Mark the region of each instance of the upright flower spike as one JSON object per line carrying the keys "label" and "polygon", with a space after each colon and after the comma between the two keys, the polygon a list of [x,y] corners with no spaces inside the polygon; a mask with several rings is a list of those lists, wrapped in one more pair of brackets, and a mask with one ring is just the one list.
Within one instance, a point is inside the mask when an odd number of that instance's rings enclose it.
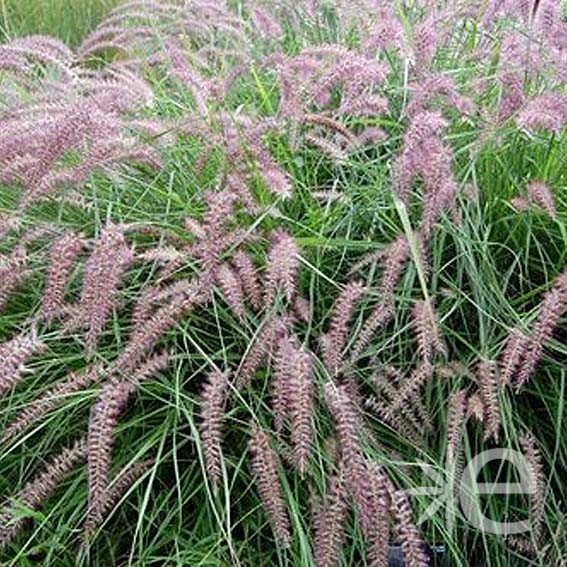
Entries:
{"label": "upright flower spike", "polygon": [[83,326],[87,329],[85,339],[87,350],[90,354],[94,351],[98,338],[104,327],[110,314],[117,304],[119,286],[126,270],[134,258],[132,251],[127,244],[121,227],[112,224],[105,227],[95,243],[93,251],[85,267],[85,274],[80,297],[76,313],[68,324],[68,329],[77,326]]}
{"label": "upright flower spike", "polygon": [[118,502],[124,494],[153,464],[153,460],[148,460],[132,464],[120,473],[113,481],[99,503],[93,514],[88,517],[83,528],[83,538],[87,539],[103,521],[105,517]]}
{"label": "upright flower spike", "polygon": [[228,264],[224,263],[219,265],[215,272],[215,279],[217,284],[222,292],[223,298],[237,318],[243,320],[245,315],[244,292],[242,282],[235,271]]}
{"label": "upright flower spike", "polygon": [[261,292],[259,280],[256,268],[250,257],[247,253],[239,249],[235,254],[231,261],[232,265],[239,277],[246,296],[246,298],[254,309],[259,309],[261,305]]}
{"label": "upright flower spike", "polygon": [[501,420],[499,393],[501,388],[501,384],[498,375],[498,367],[494,361],[482,360],[478,363],[477,372],[477,379],[479,394],[484,407],[484,423],[485,439],[492,438],[497,441],[499,436]]}
{"label": "upright flower spike", "polygon": [[200,414],[201,418],[200,429],[201,440],[207,474],[214,488],[218,487],[221,475],[221,450],[222,430],[225,414],[228,383],[227,376],[221,372],[215,371],[208,374],[201,391],[200,404]]}
{"label": "upright flower spike", "polygon": [[345,537],[345,525],[348,508],[342,473],[340,473],[331,477],[328,483],[328,489],[324,505],[317,515],[315,524],[314,543],[314,557],[316,567],[335,567],[339,563],[342,547]]}
{"label": "upright flower spike", "polygon": [[424,550],[424,544],[412,519],[412,513],[408,498],[404,491],[398,490],[392,494],[392,510],[395,520],[395,528],[402,545],[402,550],[407,567],[429,567],[429,562]]}
{"label": "upright flower spike", "polygon": [[284,297],[288,302],[292,300],[295,294],[297,274],[299,266],[299,250],[292,237],[284,231],[280,230],[275,232],[272,237],[272,245],[268,253],[265,283],[265,304],[269,305],[273,303],[277,291],[281,291]]}
{"label": "upright flower spike", "polygon": [[363,297],[365,290],[361,282],[355,281],[347,284],[334,303],[331,313],[331,319],[328,331],[322,344],[323,350],[323,359],[328,371],[334,376],[338,374],[343,351],[350,331],[349,324],[357,302]]}
{"label": "upright flower spike", "polygon": [[418,354],[423,361],[432,362],[435,355],[444,355],[446,352],[446,348],[441,338],[439,331],[439,326],[436,315],[430,302],[426,300],[421,300],[415,302],[412,312],[412,322],[417,339],[418,347]]}
{"label": "upright flower spike", "polygon": [[545,183],[533,181],[528,186],[528,198],[548,214],[550,218],[556,220],[556,209],[555,200],[549,187]]}
{"label": "upright flower spike", "polygon": [[[87,450],[87,443],[86,438],[82,438],[69,447],[65,448],[57,455],[49,461],[44,470],[27,483],[14,499],[19,504],[31,510],[38,510],[42,504],[50,498],[60,484],[72,471],[75,466],[86,458]],[[24,523],[25,519],[15,517],[8,509],[0,514],[0,549],[6,546],[15,536]]]}
{"label": "upright flower spike", "polygon": [[291,360],[291,369],[292,373],[290,377],[289,405],[292,453],[293,459],[301,475],[304,477],[311,452],[312,436],[312,418],[313,408],[312,393],[311,358],[309,354],[301,349],[297,349]]}
{"label": "upright flower spike", "polygon": [[64,402],[67,397],[88,387],[94,384],[102,378],[102,365],[96,364],[83,371],[69,374],[66,379],[54,385],[26,406],[16,415],[15,419],[6,426],[0,439],[6,441],[12,438],[32,424],[40,420],[53,409]]}
{"label": "upright flower spike", "polygon": [[84,246],[84,241],[82,237],[73,232],[67,232],[52,245],[50,252],[50,260],[49,269],[43,294],[42,307],[42,313],[46,318],[50,319],[59,313],[64,306],[64,301],[65,291],[74,263]]}
{"label": "upright flower spike", "polygon": [[374,521],[374,511],[371,476],[364,457],[359,437],[361,423],[359,411],[355,406],[350,397],[346,386],[329,382],[324,386],[325,400],[332,416],[337,434],[341,461],[344,465],[344,469],[346,488],[353,499],[360,515],[363,534],[367,537],[371,532]]}
{"label": "upright flower spike", "polygon": [[525,457],[531,469],[531,482],[529,499],[530,503],[531,534],[535,542],[539,543],[541,539],[545,515],[545,505],[546,479],[544,471],[542,456],[537,446],[536,439],[528,431],[519,438],[519,442]]}
{"label": "upright flower spike", "polygon": [[251,455],[251,466],[259,494],[277,537],[282,545],[287,546],[291,538],[291,530],[285,502],[278,475],[278,461],[276,453],[271,447],[268,432],[254,425],[249,443],[249,448]]}
{"label": "upright flower spike", "polygon": [[22,246],[18,246],[9,254],[4,254],[0,255],[0,313],[3,311],[11,294],[19,288],[27,276],[28,272],[27,270],[28,260],[25,248]]}
{"label": "upright flower spike", "polygon": [[521,364],[513,380],[514,384],[517,388],[521,388],[531,377],[535,371],[543,353],[545,344],[550,340],[562,314],[565,310],[567,303],[567,269],[557,277],[550,290],[546,292],[540,306],[537,319],[534,327],[528,336],[526,350],[522,359]]}
{"label": "upright flower spike", "polygon": [[8,392],[20,379],[25,368],[24,364],[27,359],[34,354],[42,352],[44,348],[44,344],[38,340],[35,330],[30,333],[21,334],[4,343],[0,344],[0,359],[3,363],[0,367],[0,398]]}

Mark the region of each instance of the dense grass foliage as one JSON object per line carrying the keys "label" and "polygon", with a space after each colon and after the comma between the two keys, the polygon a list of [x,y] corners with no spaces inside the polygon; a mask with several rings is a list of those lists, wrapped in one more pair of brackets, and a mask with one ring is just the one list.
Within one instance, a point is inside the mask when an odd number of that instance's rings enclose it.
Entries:
{"label": "dense grass foliage", "polygon": [[[567,560],[566,510],[567,268],[567,31],[556,1],[255,1],[129,2],[118,7],[93,28],[112,2],[74,2],[72,11],[43,0],[32,5],[0,0],[4,41],[0,50],[0,563],[11,565],[385,565],[390,544],[400,544],[408,566],[428,565],[422,542],[445,545],[450,565],[563,565]],[[488,517],[501,521],[529,520],[531,530],[504,538],[473,525],[458,502],[463,468],[478,453],[500,446],[523,454],[534,476],[530,494],[484,494],[475,501]],[[483,482],[517,482],[517,470],[503,462],[482,469]]]}
{"label": "dense grass foliage", "polygon": [[103,16],[118,3],[117,0],[90,0],[86,1],[62,0],[0,0],[0,36],[3,40],[19,36],[37,34],[51,35],[71,44],[76,45],[97,25]]}

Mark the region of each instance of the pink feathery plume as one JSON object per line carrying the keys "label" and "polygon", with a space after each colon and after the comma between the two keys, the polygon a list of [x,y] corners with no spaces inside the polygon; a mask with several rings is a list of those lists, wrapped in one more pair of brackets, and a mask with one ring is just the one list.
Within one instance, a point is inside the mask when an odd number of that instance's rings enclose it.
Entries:
{"label": "pink feathery plume", "polygon": [[295,298],[293,306],[293,312],[296,317],[300,321],[304,323],[308,323],[311,319],[311,304],[308,299],[305,298],[298,295]]}
{"label": "pink feathery plume", "polygon": [[313,405],[312,394],[312,363],[310,355],[302,349],[295,349],[290,360],[290,380],[288,398],[288,408],[290,419],[292,454],[293,460],[301,475],[304,476],[311,453],[312,435],[313,437],[312,424]]}
{"label": "pink feathery plume", "polygon": [[538,316],[534,327],[526,339],[527,344],[526,351],[516,374],[513,378],[514,385],[518,388],[522,387],[532,376],[541,358],[545,344],[551,339],[552,335],[567,304],[567,268],[555,281],[551,289],[545,294],[538,312]]}
{"label": "pink feathery plume", "polygon": [[331,319],[328,332],[322,338],[321,346],[323,347],[323,360],[330,374],[334,377],[339,371],[343,353],[350,330],[349,324],[357,303],[361,300],[365,293],[365,289],[361,282],[355,281],[347,284],[336,299],[331,312]]}
{"label": "pink feathery plume", "polygon": [[394,313],[394,302],[393,297],[386,294],[373,310],[365,321],[352,347],[351,352],[350,360],[354,361],[360,356],[375,334],[389,322]]}
{"label": "pink feathery plume", "polygon": [[87,521],[100,515],[100,507],[108,488],[110,466],[112,458],[112,450],[114,442],[114,432],[120,416],[125,409],[131,397],[136,391],[140,383],[152,377],[166,366],[169,358],[166,352],[155,355],[148,359],[136,369],[128,379],[120,380],[114,377],[104,385],[96,402],[92,408],[89,422],[88,443],[88,459],[89,503],[87,517]]}
{"label": "pink feathery plume", "polygon": [[8,255],[0,254],[0,313],[3,311],[9,299],[10,295],[20,287],[28,274],[27,268],[28,260],[24,246],[18,246]]}
{"label": "pink feathery plume", "polygon": [[316,515],[314,539],[314,557],[316,567],[334,567],[339,563],[342,544],[345,538],[345,524],[348,509],[343,478],[341,472],[332,476],[328,482],[328,489],[323,507]]}
{"label": "pink feathery plume", "polygon": [[499,394],[501,385],[499,380],[498,371],[498,367],[494,361],[482,360],[478,363],[477,372],[477,381],[479,394],[484,408],[483,415],[484,423],[485,439],[492,438],[496,441],[498,440],[501,423],[501,415]]}
{"label": "pink feathery plume", "polygon": [[549,187],[545,184],[541,182],[531,182],[528,186],[528,196],[529,200],[537,205],[553,219],[556,220],[556,211],[555,200]]}
{"label": "pink feathery plume", "polygon": [[390,540],[391,498],[392,489],[390,480],[386,475],[381,466],[373,462],[368,464],[371,477],[371,481],[374,512],[374,522],[366,543],[367,553],[367,562],[370,567],[382,567],[388,564],[390,548]]}
{"label": "pink feathery plume", "polygon": [[37,337],[35,330],[30,333],[23,333],[16,336],[7,342],[0,344],[0,359],[2,363],[0,367],[0,398],[8,392],[21,378],[25,370],[24,364],[27,359],[36,353],[40,353],[44,350],[45,346]]}
{"label": "pink feathery plume", "polygon": [[341,461],[344,465],[344,469],[346,488],[353,499],[360,515],[363,533],[367,536],[371,532],[374,519],[374,512],[371,477],[367,464],[364,457],[359,437],[361,425],[360,413],[354,404],[345,385],[337,385],[329,381],[324,388],[326,403],[333,418],[338,439]]}
{"label": "pink feathery plume", "polygon": [[522,360],[529,349],[527,337],[523,332],[518,329],[512,329],[506,341],[504,349],[501,355],[499,363],[500,377],[503,386],[509,385],[513,379],[521,365]]}
{"label": "pink feathery plume", "polygon": [[433,377],[434,371],[433,365],[429,362],[423,361],[414,369],[409,377],[401,383],[394,395],[390,400],[388,404],[383,404],[381,415],[388,421],[395,421],[396,415],[401,414],[407,421],[413,421],[412,412],[417,413],[418,425],[419,423],[418,431],[428,430],[432,428],[431,420],[423,407],[422,410],[419,400],[420,391],[425,384]]}
{"label": "pink feathery plume", "polygon": [[18,413],[13,421],[9,422],[5,428],[1,437],[2,441],[8,441],[32,424],[37,422],[52,410],[64,402],[66,398],[97,383],[102,377],[102,365],[96,364],[83,371],[71,374],[64,380],[51,387],[30,403],[25,406],[23,410]]}
{"label": "pink feathery plume", "polygon": [[537,446],[537,441],[531,433],[526,432],[518,439],[523,453],[531,469],[530,486],[529,494],[531,529],[531,536],[536,543],[540,543],[541,539],[545,514],[546,476],[544,470],[542,455]]}
{"label": "pink feathery plume", "polygon": [[407,567],[428,567],[429,561],[424,551],[425,546],[412,519],[412,513],[408,498],[404,491],[396,490],[392,495],[392,512],[395,519],[395,529],[400,540],[404,557]]}
{"label": "pink feathery plume", "polygon": [[75,313],[66,326],[68,330],[76,326],[83,326],[87,329],[85,337],[87,352],[93,353],[98,338],[103,329],[110,314],[115,307],[118,299],[118,289],[125,272],[134,258],[134,254],[124,238],[123,229],[116,225],[110,224],[104,228],[101,234],[95,243],[90,257],[87,261],[80,299]]}
{"label": "pink feathery plume", "polygon": [[283,34],[281,27],[275,19],[271,17],[268,11],[258,7],[254,7],[250,12],[251,19],[255,27],[265,39],[269,39],[274,40],[280,38]]}
{"label": "pink feathery plume", "polygon": [[261,305],[262,297],[258,275],[256,268],[249,255],[239,249],[232,258],[231,263],[241,281],[246,298],[254,309],[259,309]]}
{"label": "pink feathery plume", "polygon": [[49,268],[42,300],[42,315],[49,319],[60,313],[64,306],[64,302],[65,292],[75,261],[85,245],[84,238],[73,232],[67,232],[52,245],[50,252],[50,261]]}
{"label": "pink feathery plume", "polygon": [[412,181],[417,175],[422,178],[426,186],[426,192],[434,191],[445,180],[452,178],[450,167],[452,157],[449,149],[444,143],[442,137],[442,131],[448,124],[439,112],[425,111],[415,115],[412,119],[404,139],[404,144],[402,152],[396,159],[394,163],[394,189],[403,201],[408,201]]}
{"label": "pink feathery plume", "polygon": [[423,361],[431,362],[436,355],[446,355],[446,347],[439,332],[439,326],[436,315],[429,300],[421,300],[416,302],[412,310],[412,322],[417,339],[418,347],[418,354]]}
{"label": "pink feathery plume", "polygon": [[222,432],[227,395],[228,382],[227,377],[224,373],[216,371],[208,374],[201,390],[200,403],[200,414],[201,418],[200,429],[201,440],[207,474],[214,488],[218,487],[221,476],[221,464],[222,452],[221,448]]}
{"label": "pink feathery plume", "polygon": [[520,112],[517,119],[518,125],[529,132],[535,132],[541,129],[546,130],[550,130],[559,136],[567,122],[567,99],[564,95],[551,93],[541,95],[529,101]]}
{"label": "pink feathery plume", "polygon": [[112,482],[105,493],[94,512],[86,519],[83,529],[83,538],[88,538],[103,521],[108,514],[119,501],[130,487],[139,480],[139,479],[154,463],[153,459],[132,464],[124,469]]}
{"label": "pink feathery plume", "polygon": [[461,446],[464,427],[466,422],[467,402],[467,394],[465,390],[460,390],[451,394],[448,404],[447,425],[447,458],[449,462],[455,462]]}
{"label": "pink feathery plume", "polygon": [[135,386],[128,382],[117,382],[113,381],[105,384],[97,401],[92,409],[89,423],[88,444],[89,509],[87,518],[97,516],[97,509],[108,487],[108,477],[111,463],[114,432],[119,417],[125,408],[130,397],[135,390]]}
{"label": "pink feathery plume", "polygon": [[247,385],[260,367],[266,357],[273,357],[277,359],[277,350],[283,343],[290,334],[291,320],[288,316],[284,317],[267,320],[259,330],[249,348],[241,361],[236,384],[239,389]]}
{"label": "pink feathery plume", "polygon": [[167,299],[169,300],[150,316],[144,319],[134,328],[126,346],[114,364],[114,368],[118,372],[126,374],[133,371],[155,346],[163,334],[169,329],[183,316],[194,310],[197,306],[207,303],[210,298],[210,281],[190,281],[190,287]]}
{"label": "pink feathery plume", "polygon": [[285,546],[289,545],[291,537],[291,528],[281,487],[278,474],[278,459],[276,453],[270,444],[269,433],[255,425],[252,430],[249,446],[251,457],[251,466],[259,494],[277,537],[281,544]]}
{"label": "pink feathery plume", "polygon": [[244,292],[242,282],[235,271],[227,263],[222,263],[215,269],[215,280],[222,293],[223,300],[226,302],[234,314],[239,319],[243,320],[245,315]]}
{"label": "pink feathery plume", "polygon": [[407,237],[403,233],[389,244],[383,252],[382,259],[382,278],[379,288],[380,293],[384,296],[390,295],[394,290],[395,285],[399,282],[410,256],[410,247]]}
{"label": "pink feathery plume", "polygon": [[[82,438],[71,446],[64,449],[56,456],[50,460],[44,469],[27,484],[21,490],[14,499],[17,504],[32,510],[38,510],[43,503],[50,498],[61,483],[72,471],[74,467],[86,458],[87,448],[87,439]],[[8,509],[0,514],[0,548],[5,547],[15,536],[26,520],[17,516]]]}
{"label": "pink feathery plume", "polygon": [[292,300],[295,294],[296,288],[296,282],[299,265],[299,250],[293,239],[289,234],[282,230],[277,230],[272,237],[272,245],[267,256],[267,261],[265,283],[265,304],[269,305],[273,303],[277,291],[281,291],[284,297],[288,302]]}

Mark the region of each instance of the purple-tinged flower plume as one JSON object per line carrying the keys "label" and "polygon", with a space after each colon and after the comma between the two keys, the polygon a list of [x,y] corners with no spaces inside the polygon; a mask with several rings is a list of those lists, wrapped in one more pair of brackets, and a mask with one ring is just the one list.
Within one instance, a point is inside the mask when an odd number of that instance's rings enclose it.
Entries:
{"label": "purple-tinged flower plume", "polygon": [[386,325],[392,317],[394,312],[394,301],[392,296],[386,294],[367,318],[364,323],[351,350],[351,361],[355,360],[359,357],[370,342],[377,331]]}
{"label": "purple-tinged flower plume", "polygon": [[424,551],[425,546],[412,519],[412,510],[406,494],[401,490],[397,490],[392,495],[392,512],[395,519],[395,529],[400,540],[405,561],[406,567],[428,567],[429,561]]}
{"label": "purple-tinged flower plume", "polygon": [[214,488],[218,487],[221,476],[221,463],[222,453],[221,446],[223,422],[224,422],[228,383],[227,376],[221,372],[215,371],[208,374],[203,384],[200,399],[200,434],[206,469],[210,480]]}
{"label": "purple-tinged flower plume", "polygon": [[281,291],[285,299],[289,302],[294,297],[296,289],[296,282],[299,265],[299,249],[291,236],[283,230],[279,230],[274,233],[272,237],[272,245],[267,256],[267,262],[265,282],[265,301],[266,305],[272,304],[275,298],[277,291]]}
{"label": "purple-tinged flower plume", "polygon": [[330,374],[334,376],[339,373],[342,356],[350,330],[349,324],[357,303],[364,296],[365,290],[361,282],[355,281],[347,284],[341,292],[335,302],[331,312],[331,319],[328,332],[324,335],[324,339],[321,344],[323,351],[323,360]]}
{"label": "purple-tinged flower plume", "polygon": [[412,323],[417,340],[418,346],[418,354],[423,361],[432,362],[436,355],[442,355],[446,354],[446,347],[439,332],[439,326],[436,315],[430,302],[426,300],[421,300],[416,302],[412,310]]}
{"label": "purple-tinged flower plume", "polygon": [[512,329],[508,337],[503,351],[501,355],[499,363],[500,379],[503,386],[506,386],[510,384],[520,367],[522,360],[529,348],[528,340],[525,334],[518,329]]}
{"label": "purple-tinged flower plume", "polygon": [[66,379],[54,385],[34,400],[25,406],[23,410],[18,413],[13,421],[9,422],[3,432],[1,439],[3,441],[9,440],[28,427],[32,424],[37,422],[52,410],[63,403],[66,398],[97,383],[102,377],[102,365],[96,364],[83,371],[69,374]]}
{"label": "purple-tinged flower plume", "polygon": [[274,40],[280,38],[283,34],[281,27],[277,21],[270,15],[268,11],[258,7],[254,7],[250,12],[251,19],[255,27],[265,39],[269,39]]}
{"label": "purple-tinged flower plume", "polygon": [[541,130],[548,130],[560,135],[567,122],[567,98],[563,95],[550,93],[541,95],[529,101],[518,115],[517,122],[520,127],[532,133]]}
{"label": "purple-tinged flower plume", "polygon": [[556,220],[556,211],[555,200],[549,187],[545,184],[541,182],[531,182],[528,186],[528,196],[529,200],[537,205],[553,219]]}
{"label": "purple-tinged flower plume", "polygon": [[289,316],[284,316],[267,320],[261,327],[241,361],[236,384],[238,388],[242,388],[248,384],[262,363],[267,357],[271,359],[277,360],[278,349],[289,336],[292,321]]}
{"label": "purple-tinged flower plume", "polygon": [[360,413],[354,404],[345,385],[338,385],[329,381],[324,387],[325,399],[327,405],[333,418],[338,439],[341,461],[344,465],[344,470],[346,487],[353,500],[360,515],[363,534],[367,536],[371,532],[374,521],[374,511],[371,476],[364,457],[359,437],[361,425]]}
{"label": "purple-tinged flower plume", "polygon": [[20,379],[25,370],[24,363],[28,358],[37,353],[41,353],[44,349],[44,344],[38,340],[35,330],[30,333],[24,333],[18,335],[6,342],[0,344],[0,359],[2,362],[0,368],[0,398],[14,386]]}
{"label": "purple-tinged flower plume", "polygon": [[125,381],[112,381],[105,384],[96,402],[91,411],[88,436],[88,468],[89,490],[89,509],[87,518],[97,516],[97,509],[108,487],[108,479],[112,455],[112,449],[114,441],[114,431],[120,415],[125,408],[130,397],[136,389],[134,385]]}
{"label": "purple-tinged flower plume", "polygon": [[87,329],[85,337],[86,346],[89,353],[94,351],[98,338],[104,327],[110,314],[115,307],[118,299],[118,289],[125,272],[134,258],[133,252],[126,242],[122,228],[112,224],[105,227],[95,243],[90,257],[87,261],[80,299],[75,314],[66,325],[68,329],[77,326],[83,326]]}
{"label": "purple-tinged flower plume", "polygon": [[447,458],[449,462],[455,462],[460,450],[464,426],[466,422],[467,402],[467,394],[465,390],[460,390],[451,394],[448,403],[447,426]]}
{"label": "purple-tinged flower plume", "polygon": [[250,257],[246,252],[239,250],[235,254],[231,261],[231,263],[241,281],[246,298],[254,309],[259,309],[262,301],[262,297],[258,275],[256,268]]}
{"label": "purple-tinged flower plume", "polygon": [[244,292],[241,280],[233,269],[228,264],[224,263],[218,266],[215,271],[215,279],[217,284],[222,292],[222,296],[224,300],[238,319],[244,319],[245,313],[244,296]]}
{"label": "purple-tinged flower plume", "polygon": [[[38,510],[43,503],[50,498],[61,483],[72,471],[75,466],[86,458],[87,450],[87,439],[82,438],[50,460],[44,469],[27,484],[21,490],[14,499],[15,503],[32,510]],[[20,528],[24,523],[26,519],[19,518],[8,509],[0,514],[0,549],[6,546],[15,536]]]}
{"label": "purple-tinged flower plume", "polygon": [[296,348],[290,360],[290,380],[288,398],[288,408],[290,420],[292,454],[293,460],[302,476],[304,476],[311,452],[312,436],[312,417],[313,411],[312,388],[312,363],[310,355],[303,350]]}
{"label": "purple-tinged flower plume", "polygon": [[0,255],[0,314],[6,306],[11,294],[19,288],[27,276],[27,269],[28,260],[24,246],[18,246],[8,255]]}
{"label": "purple-tinged flower plume", "polygon": [[343,478],[341,473],[331,476],[328,482],[328,489],[323,507],[318,512],[315,523],[314,544],[314,558],[316,567],[334,567],[339,564],[341,550],[345,537],[345,525],[348,508]]}
{"label": "purple-tinged flower plume", "polygon": [[492,438],[497,442],[499,435],[501,422],[500,403],[499,397],[500,387],[497,364],[493,361],[485,360],[481,360],[478,365],[477,370],[477,375],[478,391],[484,407],[484,423],[485,439]]}
{"label": "purple-tinged flower plume", "polygon": [[544,470],[542,456],[537,446],[536,439],[528,431],[519,438],[519,442],[526,460],[530,467],[530,478],[531,482],[529,487],[530,517],[531,524],[530,526],[532,539],[537,543],[541,540],[545,512],[546,476]]}
{"label": "purple-tinged flower plume", "polygon": [[551,289],[545,294],[540,306],[537,319],[533,329],[529,334],[526,340],[526,345],[520,365],[512,381],[517,388],[522,387],[532,376],[541,358],[545,344],[551,339],[552,335],[567,304],[567,270],[565,270],[556,279]]}
{"label": "purple-tinged flower plume", "polygon": [[270,444],[269,434],[258,426],[254,426],[251,435],[248,446],[251,454],[251,468],[254,474],[257,488],[264,507],[277,537],[282,545],[287,546],[291,538],[291,531],[290,524],[278,474],[278,460],[277,455]]}
{"label": "purple-tinged flower plume", "polygon": [[88,538],[102,522],[106,516],[118,502],[129,488],[154,464],[154,460],[147,460],[130,465],[125,469],[114,479],[101,499],[92,514],[86,519],[83,529],[83,537]]}
{"label": "purple-tinged flower plume", "polygon": [[64,306],[65,291],[76,259],[84,247],[85,243],[82,237],[73,232],[67,232],[52,245],[50,252],[50,261],[49,268],[42,300],[42,315],[49,319],[60,313]]}

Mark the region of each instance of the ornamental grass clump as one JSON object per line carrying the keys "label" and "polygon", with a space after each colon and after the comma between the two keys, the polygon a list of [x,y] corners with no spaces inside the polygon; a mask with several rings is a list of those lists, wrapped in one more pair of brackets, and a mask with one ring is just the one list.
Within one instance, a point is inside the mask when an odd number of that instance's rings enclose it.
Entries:
{"label": "ornamental grass clump", "polygon": [[[557,563],[565,560],[565,485],[558,471],[567,458],[564,428],[567,280],[566,211],[567,27],[553,1],[272,1],[139,1],[120,4],[75,49],[43,35],[10,39],[0,45],[0,381],[0,562],[51,565],[169,564],[387,566],[391,546],[399,548],[408,567],[430,565],[428,545],[443,544],[452,565]],[[534,474],[528,495],[486,495],[490,517],[529,517],[532,532],[504,538],[478,529],[458,509],[459,483],[468,460],[482,451],[503,446],[517,448]],[[485,482],[515,482],[513,470],[485,467]]]}

